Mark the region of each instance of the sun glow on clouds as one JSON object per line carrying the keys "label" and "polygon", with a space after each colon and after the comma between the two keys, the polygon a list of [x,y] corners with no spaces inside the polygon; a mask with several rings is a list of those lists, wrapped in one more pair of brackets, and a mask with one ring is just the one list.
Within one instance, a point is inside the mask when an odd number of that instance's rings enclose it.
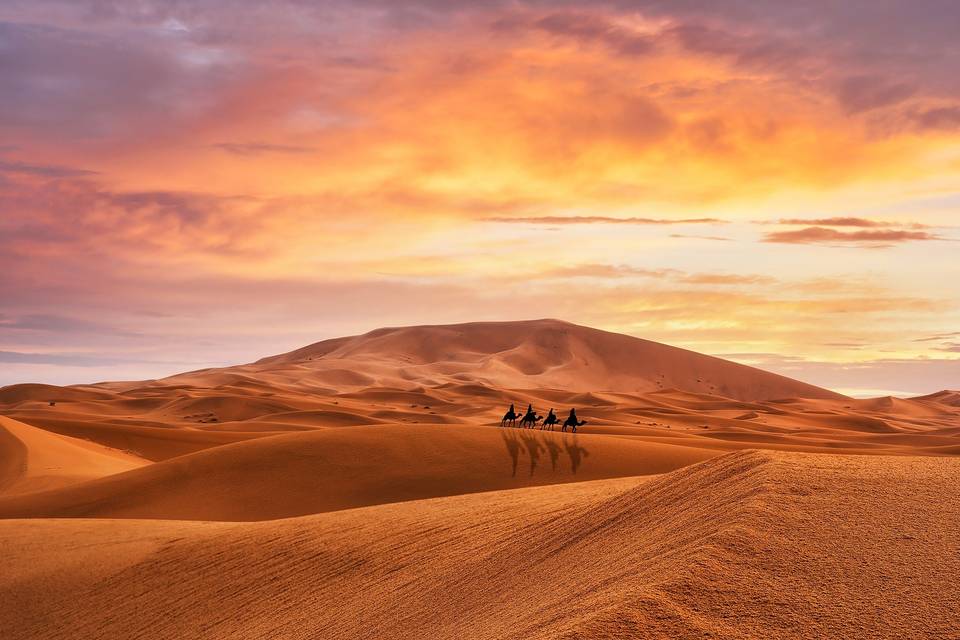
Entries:
{"label": "sun glow on clouds", "polygon": [[[929,358],[933,365],[911,370],[916,392],[949,385],[960,361],[946,345],[915,339],[947,333],[960,319],[955,225],[960,171],[960,95],[948,71],[957,63],[952,33],[917,3],[892,3],[888,15],[850,18],[845,9],[784,11],[760,2],[746,14],[721,12],[705,1],[671,9],[663,3],[417,3],[404,7],[378,2],[272,3],[268,12],[235,0],[206,3],[7,3],[0,10],[0,42],[21,65],[0,77],[0,294],[3,298],[0,349],[16,353],[5,384],[24,376],[63,381],[63,367],[98,367],[103,377],[164,374],[167,356],[197,364],[249,359],[324,337],[398,324],[556,316],[712,353],[790,354],[795,360],[764,359],[762,365],[815,383],[844,385],[829,366],[873,362],[862,386],[900,388],[880,375]],[[96,330],[25,326],[16,319],[47,314],[95,324]],[[922,55],[894,55],[905,24],[926,33]]]}

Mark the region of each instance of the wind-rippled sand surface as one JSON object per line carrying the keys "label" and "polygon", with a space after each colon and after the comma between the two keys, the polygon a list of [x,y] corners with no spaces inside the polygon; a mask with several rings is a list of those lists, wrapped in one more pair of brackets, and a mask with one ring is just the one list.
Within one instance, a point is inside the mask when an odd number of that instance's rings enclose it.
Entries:
{"label": "wind-rippled sand surface", "polygon": [[269,522],[236,524],[100,520],[15,520],[0,522],[4,561],[3,623],[18,638],[591,638],[652,637],[795,638],[958,637],[960,597],[960,502],[955,495],[960,464],[954,459],[857,457],[739,451],[652,480],[616,479],[406,502]]}
{"label": "wind-rippled sand surface", "polygon": [[[166,380],[67,387],[17,385],[0,389],[0,622],[4,638],[424,638],[960,638],[960,459],[960,393],[943,392],[922,398],[855,400],[753,369],[676,349],[552,321],[385,330],[323,343],[251,365],[183,374]],[[510,402],[562,411],[573,405],[588,422],[577,434],[497,426]]]}

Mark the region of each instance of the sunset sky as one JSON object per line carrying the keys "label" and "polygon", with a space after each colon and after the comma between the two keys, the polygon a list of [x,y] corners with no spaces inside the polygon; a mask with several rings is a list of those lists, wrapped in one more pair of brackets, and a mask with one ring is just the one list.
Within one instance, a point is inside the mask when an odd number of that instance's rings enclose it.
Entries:
{"label": "sunset sky", "polygon": [[21,382],[71,383],[157,377],[196,368],[244,362],[326,338],[397,325],[554,317],[718,355],[856,395],[925,393],[960,385],[960,4],[952,0],[807,1],[741,0],[502,1],[4,0],[0,5],[0,385]]}

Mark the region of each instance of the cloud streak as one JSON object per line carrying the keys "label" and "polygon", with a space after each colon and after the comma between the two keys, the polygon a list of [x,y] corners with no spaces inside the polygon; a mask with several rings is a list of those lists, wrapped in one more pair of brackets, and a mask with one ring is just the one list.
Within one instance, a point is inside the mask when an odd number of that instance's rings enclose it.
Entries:
{"label": "cloud streak", "polygon": [[763,241],[769,243],[792,244],[823,244],[832,246],[841,245],[850,245],[874,248],[882,248],[902,243],[918,241],[932,241],[945,240],[945,238],[932,233],[921,231],[888,230],[878,231],[860,231],[846,232],[824,227],[809,227],[799,230],[771,232],[764,236]]}
{"label": "cloud streak", "polygon": [[713,218],[684,218],[674,219],[631,217],[593,216],[537,216],[533,217],[490,217],[482,219],[487,222],[515,224],[577,225],[586,224],[637,225],[645,226],[650,225],[656,226],[671,225],[710,224],[714,225],[725,224],[724,220]]}
{"label": "cloud streak", "polygon": [[926,228],[926,226],[918,223],[910,223],[905,225],[900,223],[880,221],[863,218],[853,217],[834,217],[830,218],[822,218],[806,219],[798,218],[780,219],[777,223],[781,225],[800,226],[843,227],[877,228],[884,227],[898,227],[907,226],[913,229],[919,229]]}

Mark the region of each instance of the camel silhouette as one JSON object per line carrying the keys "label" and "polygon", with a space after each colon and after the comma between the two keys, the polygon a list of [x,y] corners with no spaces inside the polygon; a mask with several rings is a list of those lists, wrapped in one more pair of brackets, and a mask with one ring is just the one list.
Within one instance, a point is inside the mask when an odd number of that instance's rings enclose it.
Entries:
{"label": "camel silhouette", "polygon": [[555,425],[559,424],[559,420],[555,414],[553,408],[551,408],[548,414],[544,419],[543,423],[541,424],[540,429],[542,430],[549,426],[550,430],[553,431]]}
{"label": "camel silhouette", "polygon": [[528,404],[528,408],[519,425],[522,428],[533,428],[542,417],[537,415],[533,409],[532,404]]}
{"label": "camel silhouette", "polygon": [[501,427],[507,426],[511,426],[515,427],[516,425],[517,418],[521,417],[520,414],[516,413],[515,408],[513,404],[511,404],[509,409],[503,417],[501,423]]}
{"label": "camel silhouette", "polygon": [[543,419],[543,416],[540,416],[534,413],[527,413],[520,422],[520,428],[534,428],[539,421]]}
{"label": "camel silhouette", "polygon": [[588,422],[585,420],[579,421],[575,413],[575,409],[571,409],[568,417],[565,421],[562,426],[562,431],[566,432],[568,427],[571,427],[573,433],[576,433],[578,427],[583,425]]}

